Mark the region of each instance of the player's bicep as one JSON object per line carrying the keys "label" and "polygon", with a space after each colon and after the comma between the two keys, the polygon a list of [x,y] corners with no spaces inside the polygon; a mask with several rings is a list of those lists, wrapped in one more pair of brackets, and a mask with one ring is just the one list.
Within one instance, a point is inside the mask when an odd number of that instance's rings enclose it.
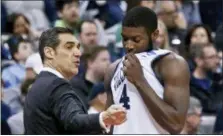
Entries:
{"label": "player's bicep", "polygon": [[166,102],[174,108],[179,112],[185,114],[186,114],[188,106],[189,100],[189,94],[190,96],[189,90],[189,86],[190,78],[189,69],[187,63],[184,59],[180,57],[175,57],[177,58],[170,58],[170,60],[168,61],[166,61],[165,67],[161,68],[163,80],[164,80],[164,101]]}

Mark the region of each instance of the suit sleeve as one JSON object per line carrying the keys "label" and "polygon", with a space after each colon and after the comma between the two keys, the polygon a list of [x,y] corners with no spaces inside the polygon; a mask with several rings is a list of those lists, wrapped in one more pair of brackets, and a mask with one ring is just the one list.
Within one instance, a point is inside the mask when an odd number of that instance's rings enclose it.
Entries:
{"label": "suit sleeve", "polygon": [[51,95],[51,107],[54,115],[62,125],[66,131],[73,133],[73,134],[78,133],[84,133],[86,134],[98,132],[98,133],[102,132],[102,129],[99,122],[99,114],[87,114],[84,110],[82,104],[72,89],[69,85],[70,84],[66,84],[56,88]]}

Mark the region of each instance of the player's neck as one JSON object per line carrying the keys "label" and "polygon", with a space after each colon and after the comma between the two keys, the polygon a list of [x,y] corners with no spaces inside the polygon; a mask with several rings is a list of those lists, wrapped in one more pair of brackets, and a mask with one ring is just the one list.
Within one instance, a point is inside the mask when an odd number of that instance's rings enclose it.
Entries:
{"label": "player's neck", "polygon": [[99,81],[95,75],[93,71],[89,70],[87,70],[85,75],[85,79],[95,84],[95,83],[99,82]]}
{"label": "player's neck", "polygon": [[196,68],[193,73],[193,75],[194,77],[199,79],[203,79],[207,77],[206,71],[205,71],[200,68]]}

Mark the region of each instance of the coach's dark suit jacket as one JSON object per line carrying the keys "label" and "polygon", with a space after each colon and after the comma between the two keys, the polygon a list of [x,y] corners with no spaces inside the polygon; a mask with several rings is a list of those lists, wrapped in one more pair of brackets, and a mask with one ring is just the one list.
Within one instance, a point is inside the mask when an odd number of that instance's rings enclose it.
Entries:
{"label": "coach's dark suit jacket", "polygon": [[24,118],[25,134],[84,134],[101,133],[102,131],[99,121],[99,114],[94,114],[88,115],[87,110],[85,105],[79,96],[67,81],[63,79],[58,77],[52,73],[44,71],[40,73],[40,74],[32,86],[26,98],[24,110]]}

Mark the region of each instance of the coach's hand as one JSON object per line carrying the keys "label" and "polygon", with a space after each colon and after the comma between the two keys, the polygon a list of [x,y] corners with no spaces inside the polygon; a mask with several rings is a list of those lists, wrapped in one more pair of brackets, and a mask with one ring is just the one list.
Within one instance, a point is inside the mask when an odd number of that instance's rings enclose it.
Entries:
{"label": "coach's hand", "polygon": [[112,105],[105,111],[104,111],[102,115],[103,121],[105,124],[106,125],[119,125],[125,122],[126,120],[126,112],[125,108],[124,108],[120,105]]}
{"label": "coach's hand", "polygon": [[144,77],[141,65],[138,59],[133,53],[130,53],[125,56],[125,60],[123,62],[123,66],[124,64],[123,70],[124,74],[129,81],[135,85],[139,82],[145,81],[144,78]]}

